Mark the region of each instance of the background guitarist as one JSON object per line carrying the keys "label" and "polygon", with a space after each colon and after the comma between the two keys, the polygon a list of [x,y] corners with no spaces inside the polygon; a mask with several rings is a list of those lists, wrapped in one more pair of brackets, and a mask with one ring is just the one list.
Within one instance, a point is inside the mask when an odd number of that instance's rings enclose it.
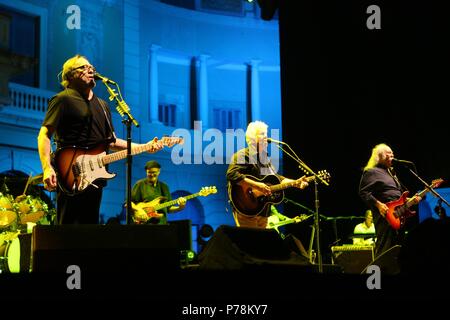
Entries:
{"label": "background guitarist", "polygon": [[[374,220],[376,233],[375,256],[379,255],[390,248],[395,245],[401,244],[404,234],[402,230],[393,230],[385,218],[388,208],[385,203],[399,199],[405,190],[395,174],[392,167],[392,162],[394,158],[394,154],[391,148],[385,144],[378,144],[372,149],[372,153],[363,171],[359,187],[359,194],[362,200],[372,212]],[[422,199],[418,196],[414,196],[414,201],[416,205]]]}
{"label": "background guitarist", "polygon": [[[252,189],[266,196],[270,195],[271,191],[268,185],[264,183],[247,177],[246,175],[250,175],[256,178],[260,179],[269,174],[275,175],[280,179],[281,183],[293,182],[294,180],[287,178],[277,174],[268,156],[267,145],[267,136],[268,126],[264,122],[258,121],[250,122],[246,131],[246,140],[248,147],[238,151],[233,155],[226,174],[227,180],[229,184],[246,184],[251,185]],[[271,206],[267,205],[262,212],[257,215],[249,215],[244,212],[239,212],[233,208],[233,215],[237,226],[248,227],[266,228],[268,219],[271,214]],[[295,186],[301,189],[305,188],[309,184],[305,181],[301,180]]]}
{"label": "background guitarist", "polygon": [[[126,149],[126,141],[116,137],[112,124],[110,110],[107,103],[94,94],[93,89],[96,84],[94,79],[95,69],[86,58],[80,55],[76,55],[65,62],[61,72],[63,90],[50,99],[46,115],[38,136],[38,147],[43,173],[44,187],[51,192],[57,188],[57,176],[51,161],[51,139],[54,134],[57,149],[64,147],[102,147],[104,152],[108,149],[119,150]],[[58,187],[57,200],[57,220],[59,224],[97,224],[99,220],[99,213],[102,195],[102,188],[107,183],[97,182],[95,187],[91,185],[82,193],[68,196]],[[164,146],[157,141],[149,151],[153,153],[159,150]]]}
{"label": "background guitarist", "polygon": [[[161,171],[161,165],[156,161],[148,161],[145,166],[146,173],[147,177],[137,181],[132,190],[132,201],[136,204],[142,202],[149,202],[159,197],[163,197],[161,202],[172,201],[170,190],[168,185],[158,179]],[[135,217],[135,220],[146,221],[146,223],[157,224],[167,224],[167,213],[174,213],[180,211],[186,207],[186,199],[182,197],[177,199],[177,205],[173,205],[167,208],[163,208],[159,213],[155,214],[155,217],[149,217],[137,211],[134,212],[135,215],[143,215]],[[134,219],[129,219],[131,223]]]}

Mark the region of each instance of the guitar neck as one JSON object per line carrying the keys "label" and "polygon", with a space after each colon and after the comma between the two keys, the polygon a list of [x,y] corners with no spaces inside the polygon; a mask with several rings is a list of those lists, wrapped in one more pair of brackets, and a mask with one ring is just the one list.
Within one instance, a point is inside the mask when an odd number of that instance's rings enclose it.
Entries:
{"label": "guitar neck", "polygon": [[283,226],[288,224],[297,223],[298,223],[306,219],[307,217],[303,215],[293,218],[289,219],[287,219],[283,221],[278,222],[273,224],[272,227],[278,227]]}
{"label": "guitar neck", "polygon": [[[113,162],[121,160],[126,158],[127,154],[127,149],[109,154],[102,157],[102,161],[105,165]],[[149,142],[149,143],[132,147],[131,150],[131,155],[136,155],[147,151],[151,149],[152,147],[152,142]]]}
{"label": "guitar neck", "polygon": [[[408,200],[406,204],[408,208],[414,205],[415,204],[414,197],[412,197],[412,198]],[[418,195],[416,196],[420,196],[418,197],[423,198],[424,195],[429,192],[429,189],[425,189],[420,192],[416,194]]]}
{"label": "guitar neck", "polygon": [[[171,206],[176,204],[179,199],[178,197],[177,199],[166,202],[160,204],[155,206],[154,209],[156,211],[167,207],[171,207]],[[189,200],[191,199],[199,196],[200,194],[200,192],[193,194],[183,197],[187,200]]]}
{"label": "guitar neck", "polygon": [[[280,191],[294,186],[298,183],[298,180],[297,180],[290,182],[286,183],[282,183],[275,185],[270,186],[271,191],[274,192]],[[314,179],[314,176],[310,176],[312,177],[308,177],[304,180],[307,182],[309,182]]]}

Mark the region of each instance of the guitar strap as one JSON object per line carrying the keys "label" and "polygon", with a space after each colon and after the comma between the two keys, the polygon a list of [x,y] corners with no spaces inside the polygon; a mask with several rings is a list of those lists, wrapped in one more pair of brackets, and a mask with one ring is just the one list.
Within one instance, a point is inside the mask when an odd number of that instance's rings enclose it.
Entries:
{"label": "guitar strap", "polygon": [[406,189],[401,183],[397,177],[394,170],[392,168],[388,168],[388,172],[395,182],[397,186],[400,190],[406,190]]}
{"label": "guitar strap", "polygon": [[107,110],[106,102],[103,100],[97,97],[97,99],[102,108],[104,114],[107,121],[108,126],[111,134],[111,136],[107,138],[107,142],[108,141],[111,139],[115,139],[114,140],[117,138],[114,132],[110,119],[106,110]]}

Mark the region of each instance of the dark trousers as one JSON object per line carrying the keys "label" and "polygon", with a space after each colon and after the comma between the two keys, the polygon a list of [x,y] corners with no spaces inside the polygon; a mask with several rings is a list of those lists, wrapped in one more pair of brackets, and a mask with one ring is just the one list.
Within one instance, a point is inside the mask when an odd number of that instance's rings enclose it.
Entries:
{"label": "dark trousers", "polygon": [[90,186],[82,193],[72,196],[66,194],[60,190],[58,190],[57,201],[57,224],[99,224],[99,214],[103,188],[95,188]]}
{"label": "dark trousers", "polygon": [[396,245],[401,245],[403,238],[403,231],[399,230],[394,230],[389,224],[386,219],[377,213],[376,213],[374,217],[374,221],[376,233],[376,237],[377,237],[375,245],[375,257],[380,255],[387,250]]}

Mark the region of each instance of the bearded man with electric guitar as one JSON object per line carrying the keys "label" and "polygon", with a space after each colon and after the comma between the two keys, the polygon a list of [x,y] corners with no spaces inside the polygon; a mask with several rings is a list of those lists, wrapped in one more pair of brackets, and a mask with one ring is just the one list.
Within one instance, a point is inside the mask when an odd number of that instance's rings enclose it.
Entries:
{"label": "bearded man with electric guitar", "polygon": [[[359,186],[359,195],[362,200],[373,213],[376,233],[375,256],[377,256],[396,245],[401,245],[404,237],[404,226],[406,219],[416,214],[408,208],[418,204],[428,190],[426,189],[418,193],[411,197],[406,197],[410,194],[400,182],[395,173],[392,165],[395,160],[393,150],[387,145],[382,143],[377,145],[372,149],[372,153],[363,171]],[[435,188],[443,182],[440,178],[432,182],[431,187]]]}
{"label": "bearded man with electric guitar", "polygon": [[[105,180],[115,176],[107,172],[105,167],[109,163],[127,155],[120,152],[106,156],[107,150],[126,150],[127,145],[126,141],[116,137],[112,123],[110,110],[108,104],[94,94],[93,89],[96,84],[94,77],[95,69],[86,58],[80,55],[76,55],[65,62],[62,68],[61,74],[63,90],[50,99],[46,115],[38,136],[38,147],[43,173],[44,187],[50,191],[57,189],[57,224],[99,224],[99,212],[103,188],[106,184]],[[144,151],[153,153],[163,148],[165,144],[156,138],[147,144],[132,144],[132,150],[133,154]],[[56,144],[56,153],[52,154],[51,140],[53,136]]]}
{"label": "bearded man with electric guitar", "polygon": [[268,156],[267,147],[268,147],[267,136],[268,126],[264,122],[258,121],[250,122],[246,131],[246,140],[248,147],[238,151],[233,155],[226,174],[228,185],[228,193],[236,225],[242,227],[268,228],[268,218],[271,214],[271,206],[280,203],[284,197],[282,189],[292,187],[296,187],[303,190],[308,184],[307,178],[303,177],[297,180],[293,180],[277,174]]}

